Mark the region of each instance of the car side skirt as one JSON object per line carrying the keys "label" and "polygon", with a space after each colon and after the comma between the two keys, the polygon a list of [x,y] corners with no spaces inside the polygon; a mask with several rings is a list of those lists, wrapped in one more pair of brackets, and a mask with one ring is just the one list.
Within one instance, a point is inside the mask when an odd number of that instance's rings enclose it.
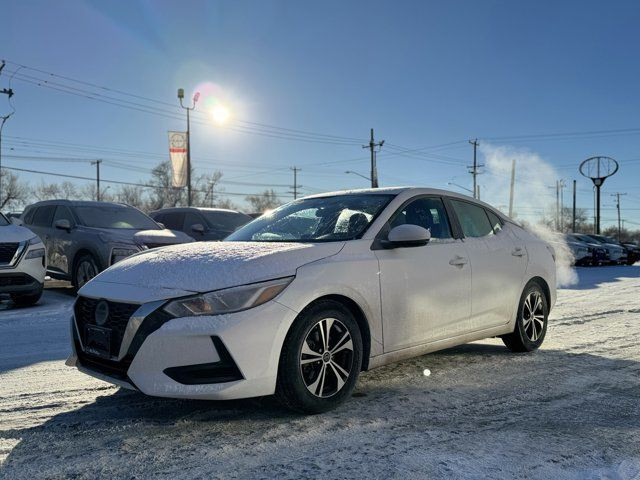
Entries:
{"label": "car side skirt", "polygon": [[481,330],[450,338],[440,340],[425,344],[386,353],[370,358],[368,370],[407,359],[413,358],[440,350],[446,349],[482,339],[510,333],[513,329],[513,322],[509,322],[508,324]]}

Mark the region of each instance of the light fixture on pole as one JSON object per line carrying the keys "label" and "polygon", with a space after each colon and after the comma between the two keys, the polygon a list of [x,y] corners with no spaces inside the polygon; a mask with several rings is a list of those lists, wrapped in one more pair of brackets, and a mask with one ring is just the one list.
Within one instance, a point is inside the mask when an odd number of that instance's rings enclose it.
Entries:
{"label": "light fixture on pole", "polygon": [[191,192],[191,174],[190,145],[191,145],[190,138],[190,111],[194,110],[200,95],[200,93],[196,92],[192,100],[192,106],[190,107],[183,105],[184,93],[184,89],[179,88],[177,94],[181,107],[186,110],[187,114],[187,205],[191,206],[192,197]]}
{"label": "light fixture on pole", "polygon": [[371,178],[354,171],[347,170],[346,172],[345,170],[345,174],[353,174],[358,176],[370,182],[371,182]]}

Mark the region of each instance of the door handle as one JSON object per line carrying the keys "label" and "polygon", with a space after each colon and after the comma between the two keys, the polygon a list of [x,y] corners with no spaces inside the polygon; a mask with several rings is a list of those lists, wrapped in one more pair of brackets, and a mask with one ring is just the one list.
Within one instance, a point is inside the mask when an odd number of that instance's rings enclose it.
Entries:
{"label": "door handle", "polygon": [[463,257],[459,256],[456,255],[454,258],[449,261],[449,264],[453,266],[462,267],[466,264],[467,264],[467,259]]}
{"label": "door handle", "polygon": [[522,257],[525,255],[526,255],[526,251],[522,248],[520,247],[516,247],[511,253],[513,256]]}

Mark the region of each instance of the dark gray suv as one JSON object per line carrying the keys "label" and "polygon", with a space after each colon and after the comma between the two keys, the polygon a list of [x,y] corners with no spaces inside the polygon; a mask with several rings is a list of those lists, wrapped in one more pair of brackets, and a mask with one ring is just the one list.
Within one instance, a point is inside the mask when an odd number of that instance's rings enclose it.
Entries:
{"label": "dark gray suv", "polygon": [[254,219],[250,216],[233,210],[212,208],[194,207],[177,207],[162,209],[149,214],[154,220],[163,224],[169,229],[183,232],[198,241],[211,241],[222,240],[242,226]]}
{"label": "dark gray suv", "polygon": [[191,237],[180,232],[171,232],[134,207],[119,203],[57,200],[51,200],[36,203],[27,207],[21,217],[22,222],[42,239],[46,247],[48,268],[47,272],[51,277],[71,281],[75,287],[80,287],[100,272],[116,262],[141,251],[162,246],[193,241]]}

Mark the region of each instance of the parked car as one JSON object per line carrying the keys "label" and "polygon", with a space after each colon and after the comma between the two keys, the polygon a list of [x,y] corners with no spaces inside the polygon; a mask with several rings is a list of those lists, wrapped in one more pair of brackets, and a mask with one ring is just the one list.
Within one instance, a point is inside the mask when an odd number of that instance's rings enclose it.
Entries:
{"label": "parked car", "polygon": [[[584,235],[570,233],[565,235],[565,239],[574,254],[576,260],[575,264],[579,266],[584,265],[602,265],[610,262],[608,254],[604,247]],[[589,254],[585,257],[584,254],[585,248]]]}
{"label": "parked car", "polygon": [[586,234],[576,233],[568,234],[573,238],[586,243],[591,246],[603,249],[605,253],[604,256],[604,261],[600,264],[614,264],[618,263],[618,258],[623,254],[617,246],[607,245],[598,242]]}
{"label": "parked car", "polygon": [[0,213],[0,294],[9,294],[14,303],[21,305],[29,305],[37,303],[42,294],[46,268],[46,258],[44,245],[38,236],[26,228],[12,224],[7,217]]}
{"label": "parked car", "polygon": [[183,232],[198,241],[211,240],[222,240],[239,228],[252,220],[250,216],[236,211],[224,209],[193,207],[180,207],[176,208],[168,208],[155,211],[149,214],[156,221],[163,224],[167,228],[171,230]]}
{"label": "parked car", "polygon": [[149,217],[134,207],[118,203],[59,200],[50,200],[36,203],[26,208],[21,218],[23,224],[40,236],[46,246],[47,254],[48,273],[51,277],[71,281],[75,287],[79,287],[108,267],[129,256],[151,248],[193,241],[190,237],[180,232],[174,233],[161,227]]}
{"label": "parked car", "polygon": [[598,243],[604,246],[609,250],[611,262],[618,264],[627,264],[628,258],[627,249],[615,240],[609,237],[601,235],[591,234],[586,235],[591,238]]}
{"label": "parked car", "polygon": [[500,336],[510,350],[523,353],[537,349],[546,337],[548,314],[556,299],[555,252],[550,246],[487,204],[453,192],[419,188],[389,188],[323,194],[296,200],[244,226],[222,242],[194,243],[145,252],[120,262],[85,285],[79,292],[71,322],[73,352],[66,364],[104,380],[151,395],[182,398],[231,399],[276,394],[288,407],[305,412],[323,412],[350,398],[360,371],[487,337]]}
{"label": "parked car", "polygon": [[628,261],[627,260],[628,265],[632,265],[639,261],[640,261],[640,246],[637,244],[629,242],[625,242],[621,245],[627,249]]}

